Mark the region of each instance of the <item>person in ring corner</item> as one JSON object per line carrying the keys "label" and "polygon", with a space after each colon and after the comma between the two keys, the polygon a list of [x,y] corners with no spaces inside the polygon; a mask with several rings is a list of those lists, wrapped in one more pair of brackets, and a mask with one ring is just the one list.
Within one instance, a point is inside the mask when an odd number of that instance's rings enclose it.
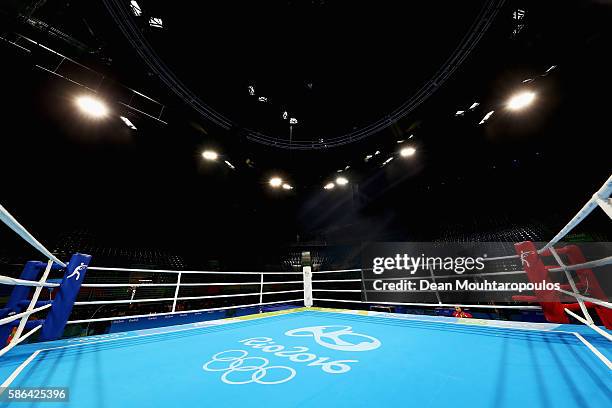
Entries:
{"label": "person in ring corner", "polygon": [[460,307],[456,306],[453,315],[453,317],[460,318],[472,318],[473,316],[468,312],[463,311]]}

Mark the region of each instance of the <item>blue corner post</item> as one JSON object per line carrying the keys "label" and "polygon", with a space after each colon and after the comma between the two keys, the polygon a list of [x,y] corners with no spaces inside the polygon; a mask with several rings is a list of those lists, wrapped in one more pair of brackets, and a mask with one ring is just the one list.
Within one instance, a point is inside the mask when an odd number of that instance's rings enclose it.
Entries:
{"label": "blue corner post", "polygon": [[65,270],[63,279],[51,306],[50,311],[47,315],[42,327],[39,339],[42,341],[54,340],[58,339],[62,336],[64,329],[72,310],[74,303],[86,274],[87,268],[91,260],[91,256],[83,254],[74,254],[71,258]]}
{"label": "blue corner post", "polygon": [[[22,311],[22,302],[28,299],[32,286],[15,285],[13,288],[8,301],[0,316],[0,318],[15,314]],[[34,281],[37,281],[45,267],[45,263],[36,261],[28,261],[25,265],[19,279]],[[13,328],[13,326],[9,324],[0,326],[0,346],[5,345]]]}

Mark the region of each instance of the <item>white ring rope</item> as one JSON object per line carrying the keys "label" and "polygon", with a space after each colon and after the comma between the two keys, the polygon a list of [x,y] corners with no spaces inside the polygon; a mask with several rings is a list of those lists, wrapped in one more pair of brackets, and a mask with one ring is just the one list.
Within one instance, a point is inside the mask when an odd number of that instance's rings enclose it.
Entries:
{"label": "white ring rope", "polygon": [[576,293],[571,292],[561,289],[557,289],[557,291],[565,294],[571,296],[581,299],[588,302],[612,309],[612,303],[604,301],[604,300],[593,298]]}
{"label": "white ring rope", "polygon": [[177,270],[173,270],[129,268],[105,267],[88,267],[88,271],[113,271],[136,272],[156,273],[187,274],[237,274],[260,275],[264,274],[267,275],[286,275],[290,274],[297,275],[302,275],[302,272],[269,272],[265,271],[257,272],[246,272],[224,271],[195,271]]}
{"label": "white ring rope", "polygon": [[540,253],[552,247],[562,239],[598,206],[601,206],[611,219],[612,217],[612,207],[608,201],[608,199],[612,193],[612,174],[605,183],[570,221],[551,241],[538,251]]}
{"label": "white ring rope", "polygon": [[508,256],[490,257],[484,258],[483,256],[482,261],[494,261],[512,259],[516,259],[521,257],[518,255],[510,255]]}
{"label": "white ring rope", "polygon": [[68,324],[72,324],[119,320],[124,320],[149,317],[147,318],[155,318],[159,316],[164,316],[186,314],[202,312],[206,312],[240,308],[247,307],[252,307],[276,304],[286,303],[303,302],[303,299],[293,299],[291,300],[287,300],[268,302],[250,304],[230,306],[202,309],[191,310],[183,311],[167,312],[151,314],[134,315],[109,317],[92,319],[73,320],[66,323]]}
{"label": "white ring rope", "polygon": [[572,316],[582,323],[586,325],[591,328],[598,333],[603,336],[610,341],[612,341],[612,336],[611,334],[606,332],[598,327],[594,324],[589,322],[580,316],[565,308],[564,311],[568,314]]}
{"label": "white ring rope", "polygon": [[612,264],[612,256],[611,256],[579,264],[568,265],[561,267],[549,269],[549,272],[557,272],[566,270],[570,271],[573,270],[588,269],[607,265]]}
{"label": "white ring rope", "polygon": [[3,222],[20,236],[27,242],[44,255],[47,259],[51,260],[56,263],[63,267],[66,267],[66,264],[61,261],[56,257],[48,250],[39,241],[35,239],[33,235],[26,230],[1,204],[0,206],[0,220]]}
{"label": "white ring rope", "polygon": [[0,326],[18,319],[24,316],[28,316],[35,313],[46,309],[52,306],[51,304],[47,304],[37,308],[33,309],[29,311],[25,311],[17,314],[11,315],[8,317],[1,319],[0,320]]}
{"label": "white ring rope", "polygon": [[[248,285],[261,285],[261,282],[218,282],[216,283],[163,283],[159,284],[155,283],[132,284],[128,283],[108,284],[82,284],[81,287],[99,288],[132,287],[130,288],[145,287],[173,287],[177,286],[184,287],[211,286],[217,286]],[[303,280],[297,281],[266,282],[262,285],[283,284],[292,284],[303,283]]]}
{"label": "white ring rope", "polygon": [[339,283],[344,282],[362,282],[362,279],[337,279],[335,280],[313,280],[312,283],[330,283],[335,282]]}
{"label": "white ring rope", "polygon": [[372,268],[362,268],[358,269],[351,269],[333,270],[319,271],[311,272],[314,274],[335,273],[352,272],[360,272],[364,270],[372,270]]}
{"label": "white ring rope", "polygon": [[[185,297],[177,297],[176,301],[187,300],[212,299],[219,298],[242,297],[290,293],[303,292],[303,288],[297,290],[292,290],[268,292],[243,293],[220,295],[189,296]],[[175,301],[174,297],[171,298],[157,298],[135,299],[110,300],[88,301],[82,301],[74,302],[74,306],[105,304],[117,304],[134,303],[157,302]]]}
{"label": "white ring rope", "polygon": [[472,305],[464,304],[456,304],[434,303],[415,303],[393,302],[382,302],[372,301],[350,300],[315,298],[312,300],[333,302],[356,303],[371,304],[396,305],[423,306],[446,307],[453,307],[457,306],[467,308],[504,309],[537,310],[541,310],[541,306],[531,306],[509,305],[480,305],[476,304]]}
{"label": "white ring rope", "polygon": [[329,292],[348,293],[360,293],[363,291],[359,290],[345,290],[327,289],[319,289],[313,288],[312,291],[315,292]]}
{"label": "white ring rope", "polygon": [[60,285],[56,283],[51,283],[35,281],[25,280],[21,279],[13,278],[6,276],[0,275],[0,284],[11,285],[18,285],[34,287],[49,287],[47,288],[55,287],[59,287]]}
{"label": "white ring rope", "polygon": [[0,357],[7,353],[8,351],[28,338],[42,327],[42,324],[41,324],[32,329],[24,335],[19,337],[12,338],[17,340],[11,341],[7,346],[0,350]]}

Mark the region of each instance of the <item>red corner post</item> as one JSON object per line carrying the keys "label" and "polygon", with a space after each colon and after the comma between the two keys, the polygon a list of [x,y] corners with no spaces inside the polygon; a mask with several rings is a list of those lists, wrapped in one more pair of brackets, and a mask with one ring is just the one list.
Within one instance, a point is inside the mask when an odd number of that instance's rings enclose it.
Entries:
{"label": "red corner post", "polygon": [[[546,282],[553,283],[545,266],[541,259],[533,242],[526,241],[514,244],[516,252],[520,257],[522,265],[527,274],[528,278],[531,283],[537,283]],[[534,290],[536,300],[542,307],[546,320],[550,322],[559,323],[569,323],[569,319],[566,314],[560,300],[560,296],[558,292],[553,290]]]}

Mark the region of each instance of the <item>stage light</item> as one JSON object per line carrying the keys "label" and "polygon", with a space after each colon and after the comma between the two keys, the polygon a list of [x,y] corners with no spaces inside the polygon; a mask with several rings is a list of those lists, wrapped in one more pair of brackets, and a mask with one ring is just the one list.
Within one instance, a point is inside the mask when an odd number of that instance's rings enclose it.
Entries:
{"label": "stage light", "polygon": [[215,151],[207,150],[202,153],[202,157],[207,160],[212,161],[216,160],[218,158],[218,154]]}
{"label": "stage light", "polygon": [[405,147],[400,150],[400,155],[403,157],[408,157],[412,156],[416,153],[416,149],[413,147],[408,146],[410,147]]}
{"label": "stage light", "polygon": [[157,17],[151,17],[149,20],[149,24],[151,27],[158,28],[163,28],[163,22],[161,18]]}
{"label": "stage light", "polygon": [[394,157],[391,157],[389,158],[385,161],[383,162],[381,167],[385,166],[386,165],[394,159]]}
{"label": "stage light", "polygon": [[455,116],[463,116],[465,112],[464,110],[458,110],[455,114]]}
{"label": "stage light", "polygon": [[511,97],[507,104],[507,108],[511,110],[519,110],[524,108],[532,103],[535,98],[535,93],[530,91],[526,91],[515,95]]}
{"label": "stage light", "polygon": [[327,190],[333,189],[335,186],[336,185],[332,182],[331,182],[327,184],[323,187],[323,188]]}
{"label": "stage light", "polygon": [[225,160],[225,162],[224,160],[225,164],[233,170],[235,169],[235,166],[230,163],[229,161]]}
{"label": "stage light", "polygon": [[298,122],[299,121],[295,118],[290,118],[289,121],[290,124],[297,124]]}
{"label": "stage light", "polygon": [[551,71],[556,69],[557,67],[557,65],[553,65],[549,67],[545,72],[545,74],[547,74],[551,72]]}
{"label": "stage light", "polygon": [[133,15],[138,17],[142,15],[142,10],[139,4],[135,0],[131,0],[133,1],[130,1],[130,5]]}
{"label": "stage light", "polygon": [[278,177],[272,177],[269,181],[270,186],[274,187],[272,188],[277,188],[281,186],[283,183],[282,179]]}
{"label": "stage light", "polygon": [[493,115],[494,111],[490,111],[485,115],[479,123],[479,124],[483,124]]}
{"label": "stage light", "polygon": [[340,186],[344,186],[344,185],[348,184],[348,179],[347,179],[344,177],[338,177],[336,180],[336,184]]}
{"label": "stage light", "polygon": [[80,108],[82,112],[91,117],[96,119],[104,117],[108,114],[108,107],[100,100],[91,96],[81,96],[76,99],[76,105]]}
{"label": "stage light", "polygon": [[480,104],[481,103],[475,102],[467,109],[472,110],[479,106]]}
{"label": "stage light", "polygon": [[283,183],[282,186],[283,189],[288,190],[292,190],[293,188],[292,186],[286,183]]}
{"label": "stage light", "polygon": [[125,124],[125,125],[134,130],[138,130],[137,129],[129,119],[123,116],[120,116],[120,118]]}

